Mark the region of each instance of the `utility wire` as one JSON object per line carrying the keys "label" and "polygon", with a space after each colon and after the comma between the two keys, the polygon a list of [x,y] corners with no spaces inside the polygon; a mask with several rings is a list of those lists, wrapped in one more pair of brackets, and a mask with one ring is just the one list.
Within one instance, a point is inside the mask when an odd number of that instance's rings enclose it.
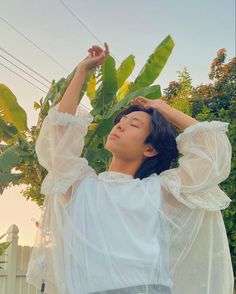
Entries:
{"label": "utility wire", "polygon": [[[0,66],[1,65],[10,71],[24,80],[33,86],[46,94],[48,93],[44,90],[40,88],[36,85],[19,74],[13,70],[9,68],[5,65],[0,62]],[[92,110],[90,109],[84,104],[80,102],[80,106],[81,105],[90,112]],[[7,61],[11,63],[11,62],[7,60]],[[16,64],[15,66],[17,67]],[[33,76],[32,78],[34,78]]]}
{"label": "utility wire", "polygon": [[33,86],[45,93],[47,93],[47,92],[37,86],[22,76],[13,70],[9,68],[5,65],[0,62],[0,66],[1,65],[13,73],[20,77]]}
{"label": "utility wire", "polygon": [[89,29],[85,23],[81,20],[80,19],[65,3],[61,0],[58,0],[67,11],[69,11],[69,12],[83,27],[98,41],[102,46],[104,45],[103,42],[100,41],[93,32]]}
{"label": "utility wire", "polygon": [[26,71],[15,64],[2,55],[0,53],[0,57],[7,61],[9,63],[14,66],[18,69],[20,70],[27,75],[38,82],[42,85],[46,87],[47,88],[50,86],[46,85],[36,78],[34,77],[30,74],[26,72]]}
{"label": "utility wire", "polygon": [[[51,56],[44,50],[42,49],[29,38],[18,30],[2,17],[0,15],[0,19],[25,39],[31,44],[44,54],[55,63],[62,68],[68,72],[70,71],[62,65]],[[83,25],[86,29],[99,43],[103,45],[102,41],[101,41],[97,38],[95,34],[92,33],[89,29],[73,12],[63,1],[59,0],[58,0],[77,20],[78,21]],[[30,67],[28,66],[1,47],[0,48],[1,50],[26,67],[33,72],[48,82],[51,83],[51,82],[38,73]],[[13,73],[20,77],[33,86],[45,93],[48,93],[43,90],[28,80],[6,66],[0,62],[0,66],[1,65],[6,68]],[[86,106],[80,102],[80,106],[81,105],[89,111],[91,110]],[[16,65],[9,61],[7,62],[9,62],[18,68]],[[119,63],[121,62],[118,59],[114,57]],[[21,69],[24,72],[28,75],[30,75],[23,70]],[[34,79],[38,81],[37,79],[31,76]],[[7,58],[0,56],[5,59]]]}
{"label": "utility wire", "polygon": [[[58,0],[61,4],[75,19],[90,33],[99,43],[99,44],[103,46],[104,45],[102,41],[95,35],[81,19],[61,0]],[[114,59],[120,64],[122,63],[113,55]],[[131,75],[135,80],[135,78],[131,73]]]}
{"label": "utility wire", "polygon": [[59,66],[65,70],[69,73],[70,71],[56,60],[44,50],[42,49],[35,43],[29,38],[18,30],[2,17],[0,15],[0,19],[10,27],[16,32],[20,35],[32,45],[38,49],[38,50],[44,54],[51,60]]}
{"label": "utility wire", "polygon": [[20,60],[14,56],[9,52],[0,46],[0,50],[4,52],[4,53],[8,55],[15,60],[37,75],[45,81],[49,83],[50,85],[51,83],[51,82],[43,76],[30,67]]}

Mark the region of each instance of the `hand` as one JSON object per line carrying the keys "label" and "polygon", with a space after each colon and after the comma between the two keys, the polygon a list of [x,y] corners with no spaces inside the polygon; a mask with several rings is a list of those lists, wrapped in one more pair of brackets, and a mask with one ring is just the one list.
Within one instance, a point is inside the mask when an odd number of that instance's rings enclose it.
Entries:
{"label": "hand", "polygon": [[168,107],[168,104],[163,100],[161,98],[152,100],[153,99],[149,99],[142,96],[139,96],[137,97],[131,101],[131,104],[134,105],[140,105],[144,107],[145,108],[150,108],[148,107],[156,108],[154,109],[161,111],[165,106],[165,108]]}
{"label": "hand", "polygon": [[88,49],[89,55],[88,57],[87,57],[78,64],[78,67],[82,67],[83,68],[87,71],[92,70],[90,69],[95,68],[104,63],[106,57],[109,53],[109,48],[106,42],[104,44],[105,49],[104,50],[100,47],[95,45]]}

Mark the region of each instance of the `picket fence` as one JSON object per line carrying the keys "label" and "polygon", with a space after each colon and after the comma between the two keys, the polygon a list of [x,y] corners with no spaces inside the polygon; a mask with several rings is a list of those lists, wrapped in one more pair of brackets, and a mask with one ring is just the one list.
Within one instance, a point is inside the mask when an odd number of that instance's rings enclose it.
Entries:
{"label": "picket fence", "polygon": [[[18,245],[18,236],[19,230],[17,226],[14,224],[9,227],[7,231],[7,240],[12,242],[6,251],[5,255],[0,256],[0,261],[4,261],[7,263],[0,263],[0,267],[3,267],[0,270],[0,294],[41,294],[41,291],[30,285],[26,281],[26,276],[27,268],[32,249],[34,247],[26,246],[22,246]],[[56,294],[56,291],[54,291],[48,294]]]}
{"label": "picket fence", "polygon": [[[6,249],[6,254],[0,257],[0,261],[4,261],[7,263],[0,263],[0,267],[4,268],[0,270],[0,294],[41,294],[40,290],[38,290],[33,286],[26,283],[26,274],[29,260],[31,253],[33,247],[27,246],[22,246],[18,245],[18,236],[19,230],[17,226],[14,224],[9,227],[7,231],[7,241],[12,241],[11,245]],[[57,294],[57,290],[49,293],[50,294]],[[236,294],[236,291],[233,292]]]}

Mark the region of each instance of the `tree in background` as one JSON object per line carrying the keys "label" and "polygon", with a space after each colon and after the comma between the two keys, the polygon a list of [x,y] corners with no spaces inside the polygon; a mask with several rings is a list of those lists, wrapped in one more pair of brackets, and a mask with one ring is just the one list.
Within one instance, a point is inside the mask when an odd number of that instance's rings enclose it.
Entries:
{"label": "tree in background", "polygon": [[184,67],[183,71],[177,71],[178,75],[178,82],[174,81],[170,82],[168,88],[164,89],[163,91],[164,95],[163,99],[168,103],[172,105],[175,108],[182,111],[187,114],[191,116],[192,116],[192,109],[191,100],[193,88],[192,83],[192,79],[186,67]]}
{"label": "tree in background", "polygon": [[234,270],[234,274],[236,277],[236,225],[235,221],[236,209],[236,126],[236,59],[235,57],[226,62],[226,49],[220,49],[217,53],[216,57],[211,64],[209,77],[211,81],[209,84],[202,84],[194,88],[191,87],[191,79],[186,69],[179,73],[178,80],[170,82],[168,88],[164,90],[164,99],[168,101],[171,105],[180,107],[179,109],[191,115],[200,121],[208,121],[217,120],[227,122],[229,122],[229,129],[228,134],[232,147],[232,153],[231,172],[228,178],[220,184],[221,189],[225,191],[232,200],[231,205],[226,209],[222,211],[223,218],[226,228]]}

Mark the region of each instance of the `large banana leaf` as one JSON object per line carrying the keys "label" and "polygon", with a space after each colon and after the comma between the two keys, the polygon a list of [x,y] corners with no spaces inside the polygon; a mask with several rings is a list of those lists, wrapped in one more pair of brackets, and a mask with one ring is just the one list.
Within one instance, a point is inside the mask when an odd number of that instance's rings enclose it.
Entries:
{"label": "large banana leaf", "polygon": [[[158,85],[155,85],[147,87],[137,90],[128,95],[119,102],[115,104],[115,106],[102,118],[107,119],[111,117],[117,112],[121,110],[123,108],[127,106],[128,106],[133,99],[138,96],[142,96],[146,97],[149,95],[150,98],[151,94],[155,93],[155,95],[159,95],[157,94],[160,93],[160,86]],[[155,99],[155,97],[152,98]]]}
{"label": "large banana leaf", "polygon": [[131,82],[127,81],[121,86],[121,87],[118,92],[117,94],[116,101],[118,102],[120,101],[128,94],[130,85],[131,85]]}
{"label": "large banana leaf", "polygon": [[18,133],[18,131],[16,127],[12,125],[7,124],[4,120],[0,118],[0,141],[8,142],[11,139]]}
{"label": "large banana leaf", "polygon": [[135,62],[134,57],[135,59],[134,55],[130,54],[125,60],[124,59],[117,70],[117,83],[118,89],[120,89],[128,77],[129,77],[133,70],[135,66]]}
{"label": "large banana leaf", "polygon": [[[103,67],[102,65],[103,77],[103,82],[102,101],[102,105],[108,104],[109,102],[113,101],[116,95],[117,89],[117,80],[116,73],[115,60],[110,55],[108,56],[107,57]],[[100,106],[100,104],[97,105]]]}
{"label": "large banana leaf", "polygon": [[6,123],[10,123],[16,127],[19,131],[23,131],[28,129],[27,124],[27,115],[24,109],[19,105],[15,96],[7,86],[3,84],[0,84],[0,115],[1,119],[5,121]]}
{"label": "large banana leaf", "polygon": [[145,87],[152,84],[160,74],[166,63],[172,51],[174,46],[174,42],[170,35],[168,35],[154,51],[149,57],[146,63],[142,69],[141,70],[134,82],[130,88],[130,92],[132,92],[138,89]]}
{"label": "large banana leaf", "polygon": [[103,65],[102,66],[102,83],[98,88],[96,92],[96,97],[94,98],[95,102],[94,109],[100,109],[103,113],[104,109],[104,106],[110,103],[115,99],[117,90],[117,80],[116,73],[115,62],[114,58],[109,55],[108,55]]}
{"label": "large banana leaf", "polygon": [[86,90],[86,94],[89,99],[91,104],[93,103],[93,99],[95,98],[96,92],[96,77],[95,73],[93,73],[88,80],[87,88]]}

